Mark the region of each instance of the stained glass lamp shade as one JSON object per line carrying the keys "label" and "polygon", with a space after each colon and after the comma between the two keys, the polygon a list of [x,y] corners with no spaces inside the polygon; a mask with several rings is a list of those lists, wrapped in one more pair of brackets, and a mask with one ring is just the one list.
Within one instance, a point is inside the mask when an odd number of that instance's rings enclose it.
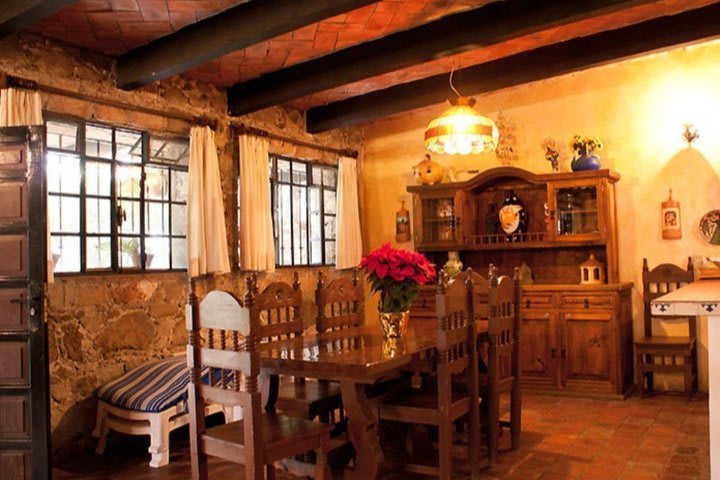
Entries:
{"label": "stained glass lamp shade", "polygon": [[496,149],[499,139],[499,131],[493,120],[481,115],[474,109],[475,99],[461,96],[453,100],[448,100],[452,107],[430,122],[425,132],[425,145],[429,151],[440,154],[476,154]]}

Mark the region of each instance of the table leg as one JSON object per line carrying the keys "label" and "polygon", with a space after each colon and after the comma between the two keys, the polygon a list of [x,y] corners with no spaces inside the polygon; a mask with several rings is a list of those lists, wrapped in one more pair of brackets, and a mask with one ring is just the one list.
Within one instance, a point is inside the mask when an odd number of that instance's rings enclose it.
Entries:
{"label": "table leg", "polygon": [[348,381],[342,381],[341,386],[343,405],[347,414],[349,435],[356,453],[355,468],[349,472],[352,479],[367,480],[378,478],[384,458],[379,439],[378,430],[378,417],[366,395],[364,385]]}
{"label": "table leg", "polygon": [[720,316],[710,316],[708,319],[708,336],[709,394],[710,452],[710,465],[711,479],[720,479],[720,372],[716,367],[720,362]]}

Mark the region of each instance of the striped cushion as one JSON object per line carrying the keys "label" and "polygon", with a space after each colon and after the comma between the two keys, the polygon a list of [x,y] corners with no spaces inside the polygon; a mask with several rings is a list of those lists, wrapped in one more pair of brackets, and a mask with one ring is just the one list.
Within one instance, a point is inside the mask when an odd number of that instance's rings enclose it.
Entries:
{"label": "striped cushion", "polygon": [[[165,359],[150,361],[130,371],[118,378],[97,389],[95,395],[106,402],[115,406],[127,409],[146,412],[160,412],[176,405],[187,398],[187,389],[190,379],[185,356],[181,355]],[[207,371],[203,371],[203,376],[207,377]]]}

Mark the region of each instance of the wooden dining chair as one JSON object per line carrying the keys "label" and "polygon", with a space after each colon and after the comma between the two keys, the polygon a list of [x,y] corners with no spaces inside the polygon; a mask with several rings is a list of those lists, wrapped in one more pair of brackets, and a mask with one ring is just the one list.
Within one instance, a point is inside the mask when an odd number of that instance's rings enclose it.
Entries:
{"label": "wooden dining chair", "polygon": [[318,333],[333,331],[354,327],[362,326],[365,322],[364,300],[365,294],[359,278],[359,271],[355,267],[350,278],[343,276],[326,283],[323,271],[318,272],[318,280],[315,298],[317,310],[316,327]]}
{"label": "wooden dining chair", "polygon": [[[303,296],[300,288],[298,272],[294,272],[292,285],[282,281],[270,282],[260,293],[256,274],[249,274],[249,280],[256,299],[250,311],[250,315],[258,324],[261,341],[270,341],[295,337],[302,335],[304,330],[303,308]],[[341,395],[339,386],[300,377],[278,379],[278,377],[272,377],[270,393],[277,392],[277,398],[270,399],[269,404],[274,404],[281,411],[312,420],[318,418],[329,424],[333,413],[341,407]]]}
{"label": "wooden dining chair", "polygon": [[[454,425],[459,420],[466,418],[469,430],[467,447],[472,479],[479,478],[479,444],[480,428],[477,330],[473,320],[471,299],[473,281],[448,283],[447,275],[440,271],[436,299],[438,321],[437,342],[437,375],[435,385],[418,388],[406,389],[378,403],[378,415],[380,420],[435,426],[438,430],[438,467],[421,464],[403,463],[402,468],[407,472],[438,476],[442,480],[453,479],[453,455]],[[462,391],[453,388],[453,376],[465,376],[465,385]]]}
{"label": "wooden dining chair", "polygon": [[[329,479],[326,451],[330,440],[330,426],[296,417],[263,412],[259,387],[260,360],[257,350],[262,330],[257,318],[250,314],[255,306],[253,285],[248,277],[243,307],[238,299],[229,293],[215,290],[207,294],[202,302],[198,302],[194,280],[190,280],[190,290],[186,315],[186,324],[189,331],[189,342],[187,354],[191,380],[189,391],[191,462],[191,480],[208,480],[208,456],[219,457],[229,461],[245,465],[245,480],[275,479],[274,462],[312,450],[316,451],[315,479]],[[205,422],[205,406],[211,402],[229,407],[241,406],[243,419],[207,429]],[[207,368],[209,372],[204,383],[202,371]]]}
{"label": "wooden dining chair", "polygon": [[[686,270],[672,264],[661,264],[650,271],[647,260],[643,259],[643,295],[644,317],[644,336],[635,342],[636,356],[636,374],[642,396],[654,390],[654,373],[679,373],[683,375],[686,393],[691,397],[697,390],[697,317],[663,317],[663,320],[688,322],[688,336],[669,336],[655,335],[653,331],[653,318],[651,312],[651,301],[685,285],[694,281],[694,270],[691,257],[688,261]],[[682,358],[683,362],[678,364],[678,358]]]}
{"label": "wooden dining chair", "polygon": [[[501,428],[508,427],[511,434],[511,445],[513,449],[519,448],[521,425],[520,358],[521,339],[520,332],[520,294],[519,269],[515,269],[513,278],[499,275],[498,269],[491,265],[489,275],[489,287],[487,291],[488,346],[487,353],[487,381],[481,380],[481,394],[487,414],[487,436],[488,458],[491,467],[495,464],[498,452],[498,442]],[[508,421],[500,421],[500,399],[503,394],[510,394],[510,416]],[[480,311],[484,299],[474,294],[473,311]]]}

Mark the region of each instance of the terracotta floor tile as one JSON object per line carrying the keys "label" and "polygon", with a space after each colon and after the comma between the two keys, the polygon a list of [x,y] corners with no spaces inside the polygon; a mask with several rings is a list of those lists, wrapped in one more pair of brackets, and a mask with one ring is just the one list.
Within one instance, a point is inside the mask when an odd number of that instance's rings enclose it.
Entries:
{"label": "terracotta floor tile", "polygon": [[[643,399],[634,397],[622,402],[612,402],[541,396],[526,394],[523,398],[523,431],[520,450],[509,451],[510,437],[506,432],[500,439],[501,452],[496,467],[482,471],[482,480],[709,480],[709,443],[707,398],[699,396],[689,403],[685,396],[660,395]],[[112,436],[105,457],[90,455],[53,470],[55,480],[86,479],[95,480],[184,480],[189,477],[187,431],[179,431],[173,438],[173,449],[170,466],[154,470],[147,466],[147,444],[141,439],[128,440],[119,435]],[[243,479],[242,471],[233,465],[215,460],[211,462],[211,478]],[[383,480],[412,480],[424,478],[390,473]],[[291,477],[279,473],[278,480],[287,480]],[[458,480],[467,478],[458,474]]]}

